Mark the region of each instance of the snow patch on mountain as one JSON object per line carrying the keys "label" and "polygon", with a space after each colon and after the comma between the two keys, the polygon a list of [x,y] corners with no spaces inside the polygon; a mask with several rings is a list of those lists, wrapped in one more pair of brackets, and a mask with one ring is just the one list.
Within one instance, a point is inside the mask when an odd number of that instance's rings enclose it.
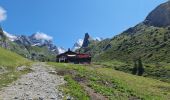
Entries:
{"label": "snow patch on mountain", "polygon": [[11,41],[15,41],[17,38],[17,36],[11,34],[5,31],[3,31],[7,38]]}
{"label": "snow patch on mountain", "polygon": [[14,42],[18,44],[21,44],[25,46],[37,46],[41,47],[44,46],[48,47],[49,50],[56,53],[56,54],[60,54],[65,52],[66,51],[63,47],[59,47],[54,44],[53,45],[52,39],[54,38],[42,32],[35,32],[37,33],[30,35],[32,36],[19,35],[21,36],[16,36],[5,31],[4,32],[4,33],[10,41]]}
{"label": "snow patch on mountain", "polygon": [[83,42],[83,39],[78,39],[77,44],[81,46],[82,46]]}
{"label": "snow patch on mountain", "polygon": [[58,51],[58,55],[59,54],[66,52],[66,50],[65,49],[61,47],[57,47]]}
{"label": "snow patch on mountain", "polygon": [[50,46],[50,49],[53,44],[52,43],[52,37],[42,32],[36,32],[36,33],[30,36],[29,35],[29,39],[30,41],[32,46],[44,46],[45,45]]}
{"label": "snow patch on mountain", "polygon": [[94,38],[93,39],[93,40],[100,41],[102,41],[104,39],[100,37],[96,37]]}
{"label": "snow patch on mountain", "polygon": [[[72,48],[72,51],[76,51],[76,50],[81,48],[83,44],[83,43],[85,40],[86,39],[82,40],[84,39],[78,39]],[[93,41],[99,41],[99,42],[103,40],[103,38],[98,37],[94,37],[94,38],[89,36],[87,39],[90,41],[90,40]]]}
{"label": "snow patch on mountain", "polygon": [[76,51],[76,50],[81,48],[83,43],[83,39],[78,39],[72,48],[72,51]]}

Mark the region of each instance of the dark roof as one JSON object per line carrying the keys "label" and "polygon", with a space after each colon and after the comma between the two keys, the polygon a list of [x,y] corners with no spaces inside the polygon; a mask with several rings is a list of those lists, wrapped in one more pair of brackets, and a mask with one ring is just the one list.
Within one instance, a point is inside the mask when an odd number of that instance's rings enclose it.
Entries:
{"label": "dark roof", "polygon": [[77,53],[72,51],[68,51],[63,54],[77,54]]}
{"label": "dark roof", "polygon": [[68,51],[65,52],[61,54],[57,55],[57,57],[60,57],[66,55],[76,55],[78,53],[71,51],[69,48]]}
{"label": "dark roof", "polygon": [[78,53],[74,52],[69,49],[67,49],[69,50],[61,54],[57,55],[58,58],[62,56],[75,55],[79,58],[91,58],[91,55],[89,54],[82,53]]}

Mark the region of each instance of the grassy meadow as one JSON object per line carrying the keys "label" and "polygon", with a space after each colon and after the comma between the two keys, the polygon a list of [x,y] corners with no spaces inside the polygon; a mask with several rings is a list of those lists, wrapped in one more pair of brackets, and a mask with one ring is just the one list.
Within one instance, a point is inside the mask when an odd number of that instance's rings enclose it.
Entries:
{"label": "grassy meadow", "polygon": [[88,100],[93,98],[93,96],[104,97],[101,99],[120,100],[169,100],[170,98],[170,85],[169,83],[160,81],[155,79],[149,78],[133,75],[119,71],[115,70],[112,68],[108,68],[104,67],[101,65],[76,65],[72,64],[56,63],[47,63],[57,69],[55,70],[59,73],[57,74],[64,76],[66,81],[67,81],[67,84],[63,86],[62,90],[66,95],[70,95],[74,97],[75,99]]}
{"label": "grassy meadow", "polygon": [[[143,63],[143,64],[145,71],[143,75],[144,77],[148,77],[160,80],[161,81],[167,82],[170,83],[170,63],[158,62],[156,63]],[[96,62],[93,64],[100,65],[105,68],[111,68],[116,70],[121,71],[128,73],[132,73],[132,68],[133,70],[134,64],[132,63],[127,63],[115,60],[111,60],[113,61],[97,62]]]}
{"label": "grassy meadow", "polygon": [[[10,83],[14,81],[20,76],[23,74],[27,73],[31,71],[29,67],[31,63],[32,62],[24,58],[17,54],[2,48],[0,48],[0,70],[2,70],[2,72],[0,74],[0,89],[5,86],[6,86]],[[18,71],[16,70],[18,66],[19,67],[24,66],[22,65],[27,66],[24,70]]]}

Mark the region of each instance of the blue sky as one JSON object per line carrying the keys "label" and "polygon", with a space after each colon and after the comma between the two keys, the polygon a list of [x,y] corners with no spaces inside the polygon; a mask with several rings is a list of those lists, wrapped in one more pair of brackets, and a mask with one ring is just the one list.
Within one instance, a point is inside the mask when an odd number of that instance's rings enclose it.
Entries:
{"label": "blue sky", "polygon": [[126,29],[135,25],[144,20],[147,15],[151,11],[157,6],[162,3],[168,0],[0,0],[0,6],[4,8],[7,12],[7,17],[5,21],[0,23],[7,32],[12,33],[19,35],[23,34],[26,35],[30,35],[36,32],[43,32],[53,37],[53,41],[54,41],[56,45],[62,46],[66,48],[71,48],[77,39],[84,37],[84,33],[88,32],[92,37],[99,37],[110,38],[120,33]]}

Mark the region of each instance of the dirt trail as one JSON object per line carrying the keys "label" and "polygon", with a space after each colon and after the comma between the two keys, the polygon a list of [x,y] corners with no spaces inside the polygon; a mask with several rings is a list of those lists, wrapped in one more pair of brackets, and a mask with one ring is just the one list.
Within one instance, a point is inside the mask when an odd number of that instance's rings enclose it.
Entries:
{"label": "dirt trail", "polygon": [[55,74],[55,75],[49,73],[55,73],[55,71],[54,69],[50,67],[45,67],[48,66],[44,63],[37,63],[31,66],[33,67],[30,69],[34,70],[32,72],[25,75],[21,76],[21,78],[14,82],[10,85],[9,86],[2,89],[2,91],[0,91],[0,100],[61,100],[63,96],[63,94],[59,91],[58,90],[59,85],[61,85],[65,83],[63,77],[59,76]]}

